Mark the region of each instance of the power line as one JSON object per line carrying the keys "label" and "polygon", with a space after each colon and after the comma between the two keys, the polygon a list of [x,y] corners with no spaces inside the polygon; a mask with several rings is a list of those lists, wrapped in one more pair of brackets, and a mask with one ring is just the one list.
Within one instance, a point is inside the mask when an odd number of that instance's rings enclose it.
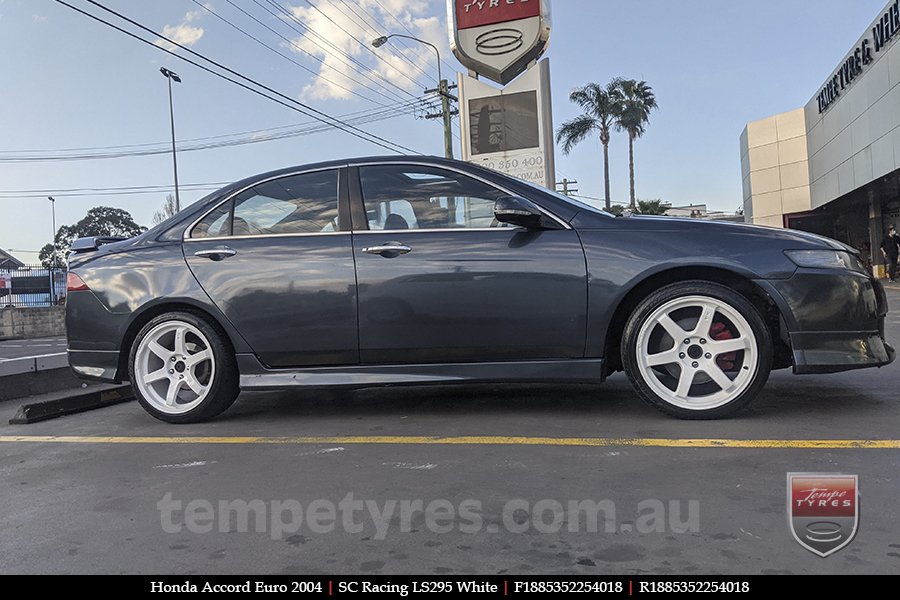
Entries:
{"label": "power line", "polygon": [[[0,190],[0,199],[20,199],[45,198],[49,195],[56,197],[89,197],[120,196],[155,194],[174,191],[174,185],[153,185],[149,186],[136,186],[93,188],[75,188],[51,190]],[[179,184],[179,188],[188,191],[212,191],[220,189],[232,182],[212,182],[210,183]]]}
{"label": "power line", "polygon": [[[395,147],[415,153],[416,151],[353,126],[349,126],[338,119],[326,113],[297,100],[240,73],[232,69],[168,38],[130,18],[107,7],[95,0],[87,0],[88,2],[149,33],[172,44],[185,51],[219,68],[275,95],[316,114],[308,115],[314,118],[319,115],[336,123],[336,127],[361,139],[365,139],[362,135],[372,137],[368,141],[389,149],[385,144],[389,144]],[[173,53],[177,58],[184,58]],[[341,125],[349,128],[345,130]]]}
{"label": "power line", "polygon": [[[308,126],[319,121],[308,121],[304,122],[275,127],[249,130],[218,135],[183,139],[179,141],[179,150],[184,149],[187,144],[232,138],[249,143],[266,141],[305,134]],[[170,142],[148,142],[144,143],[102,146],[73,147],[50,149],[0,150],[0,162],[8,155],[17,156],[38,155],[55,156],[59,153],[65,154],[77,152],[94,151],[109,151],[125,149],[151,148],[156,149],[162,147],[167,152],[171,151]],[[410,108],[415,108],[417,103],[426,104],[431,100],[432,96],[426,96],[417,101],[402,101],[388,106],[383,109],[373,109],[369,108],[340,115],[340,119],[354,121],[364,121],[388,109],[397,111],[397,117],[408,113]]]}
{"label": "power line", "polygon": [[[352,14],[351,20],[361,25],[362,28],[370,31],[377,37],[383,34],[370,24],[376,21],[375,17],[361,7],[358,8],[365,14],[361,17],[356,8],[345,0],[340,0],[349,10],[349,12],[345,12],[336,5],[334,0],[330,0],[330,4],[343,13],[348,15]],[[389,40],[387,44],[394,49],[397,56],[404,60],[429,79],[433,77],[412,60]]]}
{"label": "power line", "polygon": [[[290,57],[276,48],[271,46],[257,37],[227,19],[212,9],[211,7],[196,0],[190,0],[214,16],[218,19],[242,34],[305,71],[328,82],[349,93],[373,103],[381,106],[385,105],[343,85],[323,75]],[[362,87],[380,96],[384,97],[384,93],[374,89],[361,83],[357,82]],[[245,12],[241,8],[228,2],[242,12]],[[307,54],[302,48],[297,47],[297,49]],[[311,55],[315,59],[319,58]]]}
{"label": "power line", "polygon": [[379,60],[396,71],[415,85],[419,87],[419,83],[397,67],[389,62],[382,56],[371,48],[369,43],[361,41],[360,39],[352,34],[319,7],[310,0],[303,0],[352,39],[368,51]]}
{"label": "power line", "polygon": [[[282,101],[246,84],[234,79],[158,45],[97,16],[76,7],[63,0],[54,0],[58,3],[144,43],[159,49],[175,57],[271,101],[326,123],[326,119],[333,121],[332,126],[358,138],[394,152],[400,149],[419,154],[411,149],[355,127],[344,125],[340,120],[270,88],[251,79],[167,38],[140,24],[92,0],[86,0],[92,4],[171,44],[188,52],[211,64],[247,81],[256,86],[286,100]],[[323,118],[316,117],[321,114]],[[294,106],[288,102],[298,105]]]}
{"label": "power line", "polygon": [[[65,150],[35,151],[23,154],[9,154],[8,151],[0,152],[0,163],[48,162],[110,159],[168,154],[172,151],[168,143],[159,143],[155,145],[146,145],[134,146],[135,149],[125,150],[116,147],[69,151]],[[275,132],[271,130],[258,130],[242,137],[217,141],[205,141],[201,137],[199,142],[192,143],[188,140],[181,141],[177,147],[179,153],[238,146],[305,136],[330,130],[331,126],[314,121],[299,127]],[[349,124],[374,123],[415,113],[418,101],[366,111],[351,118],[342,117],[343,121]],[[222,138],[227,136],[217,136],[206,140]],[[260,131],[269,133],[259,134]]]}
{"label": "power line", "polygon": [[[365,64],[343,50],[301,21],[281,5],[273,0],[265,0],[268,4],[274,7],[277,12],[273,12],[258,0],[251,0],[258,6],[267,13],[299,35],[307,39],[323,51],[326,55],[336,59],[372,83],[386,89],[393,88],[412,97],[416,96],[379,73],[373,71]],[[323,60],[302,49],[299,49],[335,70],[337,69]],[[294,42],[275,32],[282,39],[295,46]],[[302,27],[302,32],[289,22],[291,21]],[[339,54],[334,53],[322,44],[326,44]],[[285,22],[280,15],[286,16],[289,20]],[[376,81],[373,76],[380,80]]]}
{"label": "power line", "polygon": [[[417,37],[415,33],[404,23],[398,18],[394,12],[389,10],[380,0],[374,0],[384,13],[388,15],[406,31],[410,36]],[[449,63],[445,60],[441,58],[441,63],[447,67],[452,71],[458,73],[459,71],[457,67]],[[401,38],[398,38],[408,49],[410,44]]]}
{"label": "power line", "polygon": [[[389,86],[407,95],[414,96],[411,92],[391,81],[383,75],[373,70],[367,65],[336,45],[330,40],[317,32],[298,18],[289,10],[273,0],[264,0],[277,11],[273,12],[258,0],[251,0],[266,12],[274,17],[302,37],[308,40],[323,51],[326,55],[336,59],[373,83],[372,75],[385,83],[376,83],[384,87]],[[302,30],[295,27],[291,22],[302,28]],[[283,20],[282,15],[289,20]]]}
{"label": "power line", "polygon": [[[117,191],[154,190],[159,190],[174,189],[173,184],[161,184],[157,185],[129,186],[101,187],[61,188],[17,190],[0,190],[0,195],[25,194],[41,194],[46,195],[61,194],[73,192],[94,192]],[[179,187],[209,187],[213,186],[222,187],[231,183],[231,181],[226,181],[222,182],[213,182],[197,183],[179,184]]]}

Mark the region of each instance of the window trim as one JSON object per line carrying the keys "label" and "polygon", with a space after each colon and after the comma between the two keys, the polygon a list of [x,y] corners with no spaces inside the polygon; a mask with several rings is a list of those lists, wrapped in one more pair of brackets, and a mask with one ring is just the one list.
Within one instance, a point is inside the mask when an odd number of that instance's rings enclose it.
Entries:
{"label": "window trim", "polygon": [[[345,202],[343,191],[343,173],[349,165],[334,166],[309,169],[303,169],[293,172],[284,173],[255,181],[231,193],[204,212],[185,229],[181,240],[185,242],[222,241],[220,240],[241,239],[276,238],[337,235],[350,234],[353,230],[330,232],[302,233],[270,234],[256,234],[237,236],[223,236],[196,238],[191,237],[194,229],[201,221],[224,204],[232,201],[241,194],[259,185],[273,181],[308,174],[330,171],[334,171],[336,175],[338,211],[339,217],[342,213],[342,206]],[[234,207],[233,202],[230,211],[232,223],[233,221]]]}
{"label": "window trim", "polygon": [[[362,205],[362,214],[365,214],[365,199],[359,169],[363,167],[378,166],[395,166],[402,167],[406,166],[427,167],[434,169],[444,169],[471,178],[511,196],[522,197],[532,203],[541,213],[550,218],[566,230],[573,229],[570,225],[532,199],[513,192],[506,188],[480,176],[455,167],[442,164],[437,165],[422,161],[406,161],[402,162],[386,161],[370,161],[355,163],[348,166],[356,169],[355,189],[351,189],[350,202]],[[466,231],[496,231],[505,229],[510,230],[514,228],[473,228],[441,229],[389,230],[368,230],[368,220],[365,220],[366,229],[356,229],[356,222],[351,222],[353,234],[378,233],[411,233]]]}

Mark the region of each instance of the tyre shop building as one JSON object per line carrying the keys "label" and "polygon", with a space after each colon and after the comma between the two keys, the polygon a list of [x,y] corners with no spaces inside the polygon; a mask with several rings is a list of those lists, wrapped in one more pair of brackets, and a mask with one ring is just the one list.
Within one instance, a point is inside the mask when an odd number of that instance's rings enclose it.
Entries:
{"label": "tyre shop building", "polygon": [[748,223],[798,229],[832,237],[859,249],[877,276],[884,276],[883,260],[879,247],[889,223],[900,225],[900,42],[900,0],[891,0],[805,107],[749,123],[740,138],[743,185],[744,218]]}

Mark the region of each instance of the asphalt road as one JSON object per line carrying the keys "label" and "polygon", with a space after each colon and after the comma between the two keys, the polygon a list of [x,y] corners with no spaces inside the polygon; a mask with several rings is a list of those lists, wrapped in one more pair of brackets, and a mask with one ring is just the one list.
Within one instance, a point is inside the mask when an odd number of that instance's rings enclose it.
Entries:
{"label": "asphalt road", "polygon": [[[808,440],[900,441],[900,363],[885,368],[836,375],[796,377],[787,372],[775,373],[760,398],[738,418],[714,422],[685,422],[670,419],[641,404],[620,374],[601,387],[483,386],[243,395],[229,413],[210,424],[174,427],[154,421],[134,403],[28,426],[0,425],[0,573],[235,573],[610,574],[897,573],[900,568],[900,447],[818,448]],[[786,472],[858,473],[862,506],[858,535],[848,547],[824,560],[799,547],[788,531],[786,515]],[[606,501],[596,533],[570,502]],[[900,311],[888,317],[888,339],[900,341]],[[65,436],[65,441],[13,441],[20,436]],[[685,439],[732,439],[691,448]],[[16,407],[0,404],[0,418],[5,424]],[[416,499],[433,508],[427,518],[417,511]],[[891,302],[900,308],[900,289],[890,290]]]}
{"label": "asphalt road", "polygon": [[25,340],[16,340],[0,341],[0,360],[49,354],[62,353],[66,352],[66,340],[64,336],[46,338]]}

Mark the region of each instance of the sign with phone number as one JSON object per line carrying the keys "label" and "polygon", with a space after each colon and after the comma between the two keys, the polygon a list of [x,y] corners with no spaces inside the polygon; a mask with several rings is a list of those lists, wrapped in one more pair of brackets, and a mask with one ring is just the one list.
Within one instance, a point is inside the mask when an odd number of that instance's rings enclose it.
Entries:
{"label": "sign with phone number", "polygon": [[534,152],[517,153],[500,157],[495,155],[483,158],[472,158],[471,162],[541,186],[546,185],[545,160],[540,150],[539,150]]}

